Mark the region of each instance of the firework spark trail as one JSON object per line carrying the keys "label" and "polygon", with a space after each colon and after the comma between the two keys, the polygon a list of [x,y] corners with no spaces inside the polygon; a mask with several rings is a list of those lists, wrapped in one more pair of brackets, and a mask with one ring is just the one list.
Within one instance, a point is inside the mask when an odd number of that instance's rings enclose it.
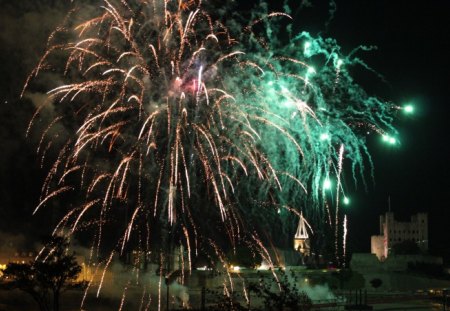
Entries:
{"label": "firework spark trail", "polygon": [[346,253],[347,235],[348,231],[347,226],[347,215],[344,215],[343,226],[343,263],[345,266],[346,258]]}
{"label": "firework spark trail", "polygon": [[337,179],[337,184],[336,199],[335,220],[335,255],[338,262],[339,262],[338,246],[339,222],[339,211],[340,195],[342,186],[341,183],[342,167],[343,163],[344,145],[341,145],[339,149],[338,162],[337,175],[336,173]]}
{"label": "firework spark trail", "polygon": [[[74,233],[82,227],[91,226],[95,233],[98,255],[108,223],[119,222],[115,217],[125,211],[127,215],[116,247],[109,250],[97,295],[114,254],[123,252],[128,244],[145,251],[162,248],[161,266],[173,244],[153,246],[154,232],[172,232],[176,244],[187,250],[187,265],[191,270],[192,260],[207,243],[225,267],[226,257],[219,248],[222,233],[233,247],[241,240],[251,241],[267,263],[274,266],[270,253],[252,226],[253,220],[246,218],[254,197],[267,206],[286,206],[305,201],[312,206],[304,210],[307,215],[320,214],[324,208],[337,236],[339,221],[339,197],[343,190],[341,179],[344,160],[351,162],[354,177],[357,171],[364,177],[364,157],[371,159],[358,129],[395,134],[388,104],[366,94],[350,75],[345,67],[363,63],[352,55],[341,55],[335,41],[300,33],[290,44],[281,46],[277,36],[256,32],[255,27],[267,27],[275,19],[292,17],[282,12],[267,12],[240,29],[213,18],[199,1],[173,2],[162,0],[104,0],[90,19],[73,24],[69,17],[59,30],[74,34],[73,40],[53,32],[47,50],[26,82],[24,92],[35,78],[49,70],[60,73],[65,84],[54,85],[47,93],[60,113],[42,133],[38,151],[44,158],[50,148],[60,148],[43,185],[41,200],[34,213],[57,197],[84,194],[86,201],[66,213],[58,225]],[[332,217],[322,184],[330,176],[337,178],[335,222]],[[64,122],[69,122],[71,137],[60,146],[52,129]],[[211,231],[204,222],[205,218],[222,229]],[[42,105],[33,117],[28,132],[43,110]],[[301,206],[285,209],[297,215]],[[63,55],[66,63],[61,67],[57,62]],[[145,243],[141,241],[140,235],[147,236]],[[265,206],[259,213],[268,211]]]}
{"label": "firework spark trail", "polygon": [[126,293],[128,289],[129,284],[126,284],[128,285],[124,288],[121,300],[120,305],[118,310],[121,311],[125,302],[126,294]]}
{"label": "firework spark trail", "polygon": [[105,266],[102,273],[98,287],[96,294],[97,299],[98,298],[100,294],[101,289],[103,285],[104,279],[108,268],[112,261],[113,257],[115,253],[116,252],[112,251],[107,261],[106,262]]}

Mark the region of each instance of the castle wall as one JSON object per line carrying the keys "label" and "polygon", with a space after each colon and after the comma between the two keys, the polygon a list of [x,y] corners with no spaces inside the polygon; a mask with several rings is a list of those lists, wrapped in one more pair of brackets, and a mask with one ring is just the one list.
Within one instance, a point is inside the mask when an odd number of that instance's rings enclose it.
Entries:
{"label": "castle wall", "polygon": [[442,257],[431,256],[427,255],[392,255],[388,257],[385,261],[379,261],[376,254],[360,253],[354,253],[351,260],[350,265],[351,269],[356,271],[389,272],[402,272],[408,270],[408,263],[412,262],[413,263],[419,262],[433,264],[442,265],[443,261]]}
{"label": "castle wall", "polygon": [[383,235],[380,235],[376,236],[371,236],[371,253],[376,255],[379,260],[384,260],[386,256],[385,255],[385,240]]}
{"label": "castle wall", "polygon": [[[398,291],[423,289],[433,287],[446,287],[450,286],[450,281],[440,280],[422,276],[412,275],[407,272],[409,263],[419,262],[439,265],[443,265],[442,257],[423,255],[392,255],[383,262],[378,260],[376,254],[360,253],[354,253],[350,262],[350,267],[352,270],[362,274],[365,281],[365,288],[369,290],[380,291],[389,291],[393,290]],[[380,279],[382,283],[381,287],[377,289],[372,288],[370,281],[374,279]]]}
{"label": "castle wall", "polygon": [[[392,246],[398,243],[409,240],[410,241],[414,241],[422,251],[428,251],[428,221],[426,213],[419,213],[412,216],[410,222],[399,222],[394,219],[394,213],[388,211],[386,214],[380,216],[380,235],[371,237],[371,252],[376,255],[381,260],[389,256]],[[379,249],[383,247],[383,250]]]}

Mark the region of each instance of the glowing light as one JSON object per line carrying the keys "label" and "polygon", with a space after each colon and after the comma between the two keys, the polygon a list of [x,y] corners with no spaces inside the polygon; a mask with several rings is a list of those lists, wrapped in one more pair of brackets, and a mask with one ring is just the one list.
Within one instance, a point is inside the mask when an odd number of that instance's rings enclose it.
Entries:
{"label": "glowing light", "polygon": [[315,68],[313,67],[308,67],[307,74],[312,75],[310,74],[315,74],[316,72]]}
{"label": "glowing light", "polygon": [[286,100],[281,102],[282,106],[287,107],[293,107],[294,105],[294,103],[292,101]]}
{"label": "glowing light", "polygon": [[391,136],[387,135],[383,135],[382,138],[383,141],[389,144],[394,145],[397,143],[397,139]]}
{"label": "glowing light", "polygon": [[326,190],[332,189],[331,188],[331,180],[328,178],[327,177],[324,181],[323,185],[323,189]]}
{"label": "glowing light", "polygon": [[257,270],[262,270],[266,271],[264,270],[269,270],[271,268],[270,265],[269,265],[265,262],[264,262],[259,266],[258,265]]}
{"label": "glowing light", "polygon": [[213,269],[206,266],[202,266],[204,267],[197,267],[196,270],[203,271],[209,271]]}
{"label": "glowing light", "polygon": [[410,114],[414,112],[414,106],[409,104],[409,105],[404,106],[403,109],[405,113]]}
{"label": "glowing light", "polygon": [[330,135],[327,133],[322,133],[320,136],[320,140],[325,141],[323,140],[328,140],[330,139]]}
{"label": "glowing light", "polygon": [[336,62],[336,67],[339,68],[343,65],[343,60],[342,59],[338,59]]}
{"label": "glowing light", "polygon": [[310,41],[306,41],[308,42],[305,42],[304,46],[304,50],[303,52],[305,57],[309,57],[312,56],[313,52],[311,49],[312,43]]}
{"label": "glowing light", "polygon": [[343,202],[346,206],[347,205],[351,202],[350,201],[348,197],[344,197]]}
{"label": "glowing light", "polygon": [[6,264],[0,264],[0,277],[4,276],[3,275],[3,270],[5,270],[7,266]]}

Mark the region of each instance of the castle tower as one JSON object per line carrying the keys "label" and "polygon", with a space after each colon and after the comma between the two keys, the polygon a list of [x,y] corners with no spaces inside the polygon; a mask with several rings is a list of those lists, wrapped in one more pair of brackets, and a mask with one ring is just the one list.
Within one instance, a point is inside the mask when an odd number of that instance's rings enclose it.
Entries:
{"label": "castle tower", "polygon": [[396,221],[393,212],[386,212],[385,215],[380,215],[380,234],[371,237],[371,253],[375,254],[381,260],[386,259],[390,254],[393,247],[394,246],[405,241],[410,241],[415,242],[420,249],[425,253],[428,249],[428,219],[426,213],[420,213],[411,216],[411,222]]}
{"label": "castle tower", "polygon": [[303,255],[305,256],[309,256],[310,254],[310,245],[309,236],[307,232],[306,223],[306,222],[302,214],[301,213],[299,223],[297,229],[294,239],[294,249],[298,251]]}

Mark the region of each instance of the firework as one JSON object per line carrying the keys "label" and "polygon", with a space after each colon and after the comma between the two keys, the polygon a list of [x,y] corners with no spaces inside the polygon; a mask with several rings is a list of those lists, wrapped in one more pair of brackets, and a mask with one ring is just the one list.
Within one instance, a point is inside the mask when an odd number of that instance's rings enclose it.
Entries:
{"label": "firework", "polygon": [[[142,254],[157,253],[162,266],[175,246],[182,246],[187,252],[182,271],[192,269],[192,261],[200,254],[210,251],[215,259],[225,265],[227,261],[223,245],[245,245],[273,266],[265,241],[277,241],[270,228],[277,223],[285,229],[297,221],[300,210],[310,219],[330,219],[327,225],[334,228],[337,253],[339,226],[339,198],[343,191],[343,161],[350,161],[353,177],[364,175],[364,158],[371,160],[361,134],[369,131],[384,135],[395,135],[391,115],[392,106],[366,94],[351,78],[345,67],[363,63],[358,59],[340,54],[337,44],[331,39],[314,38],[305,32],[293,37],[287,45],[280,44],[275,32],[255,31],[256,26],[267,29],[274,19],[291,19],[285,13],[268,13],[237,30],[235,23],[213,18],[202,6],[201,1],[104,0],[86,21],[74,10],[64,24],[50,37],[48,50],[30,76],[29,82],[44,72],[58,73],[60,79],[48,93],[58,115],[43,134],[39,151],[44,156],[51,147],[59,152],[43,185],[41,201],[35,211],[60,196],[81,202],[79,206],[70,208],[54,231],[65,229],[72,233],[85,230],[94,232],[94,250],[98,255],[108,249],[103,272],[98,273],[102,281],[114,254],[133,248]],[[70,134],[63,142],[51,132],[55,124],[62,124]],[[334,181],[336,188],[335,210],[328,208],[329,193]],[[39,118],[40,107],[31,125]],[[117,241],[111,246],[103,241]],[[287,213],[276,213],[280,208]]]}

